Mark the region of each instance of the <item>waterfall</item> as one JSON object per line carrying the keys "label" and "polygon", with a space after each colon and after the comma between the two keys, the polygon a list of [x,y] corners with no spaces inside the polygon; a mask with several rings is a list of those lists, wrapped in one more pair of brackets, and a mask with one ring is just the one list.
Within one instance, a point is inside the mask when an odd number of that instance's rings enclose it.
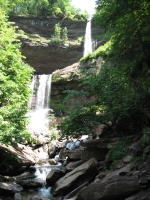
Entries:
{"label": "waterfall", "polygon": [[51,83],[51,75],[40,75],[38,76],[39,80],[39,84],[37,92],[36,105],[36,110],[47,108],[49,108],[49,101],[51,86],[50,87]]}
{"label": "waterfall", "polygon": [[84,51],[83,55],[84,57],[88,55],[90,53],[96,50],[98,46],[98,44],[97,39],[92,39],[91,32],[91,18],[89,18],[86,26],[85,38],[84,43]]}
{"label": "waterfall", "polygon": [[48,124],[49,121],[48,116],[50,109],[49,110],[50,99],[51,83],[51,79],[52,75],[35,75],[32,80],[31,89],[33,89],[33,93],[30,101],[29,104],[31,111],[29,115],[30,115],[30,122],[27,128],[32,133],[36,134],[45,133],[49,133]]}
{"label": "waterfall", "polygon": [[93,52],[92,51],[92,45],[91,30],[91,19],[89,19],[86,26],[85,38],[84,45],[84,54],[83,52],[84,57],[89,53]]}

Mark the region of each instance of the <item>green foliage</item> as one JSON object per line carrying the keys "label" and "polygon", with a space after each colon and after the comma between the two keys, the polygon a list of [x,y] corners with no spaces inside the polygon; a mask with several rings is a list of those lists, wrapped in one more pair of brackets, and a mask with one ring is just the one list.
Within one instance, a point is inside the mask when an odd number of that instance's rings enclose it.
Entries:
{"label": "green foliage", "polygon": [[[134,132],[138,132],[150,123],[150,74],[150,40],[149,33],[150,29],[149,25],[150,21],[149,14],[150,16],[150,2],[147,0],[140,0],[131,1],[117,0],[111,1],[107,0],[97,1],[98,4],[94,18],[95,23],[101,28],[105,30],[103,37],[106,42],[104,45],[99,47],[95,52],[91,53],[86,57],[81,59],[80,61],[96,60],[100,55],[103,59],[102,65],[100,69],[91,67],[83,67],[81,70],[82,75],[81,82],[81,88],[77,88],[77,92],[73,92],[69,91],[67,99],[72,98],[72,100],[78,96],[81,96],[86,93],[86,98],[90,98],[95,97],[95,100],[89,102],[85,101],[79,102],[70,106],[66,112],[70,115],[63,122],[64,130],[63,134],[79,134],[92,133],[92,131],[97,124],[105,123],[111,120],[113,124],[113,134],[120,134],[122,135]],[[145,151],[149,151],[147,148]]]}
{"label": "green foliage", "polygon": [[67,110],[67,114],[70,116],[65,118],[62,121],[62,125],[63,129],[62,131],[62,135],[66,135],[68,136],[73,135],[71,136],[77,137],[83,134],[87,134],[92,135],[94,134],[94,132],[93,128],[97,125],[97,121],[98,121],[97,117],[95,114],[97,109],[95,106],[85,107],[79,102],[74,102],[70,110]]}
{"label": "green foliage", "polygon": [[142,150],[143,150],[148,146],[150,145],[150,137],[148,135],[144,134],[142,138],[141,143]]}
{"label": "green foliage", "polygon": [[106,31],[106,33],[109,33],[109,37],[112,41],[113,43],[112,50],[115,55],[116,55],[115,60],[118,56],[120,60],[121,58],[126,59],[132,59],[132,61],[136,61],[137,62],[141,61],[143,65],[144,64],[143,62],[148,55],[149,54],[144,44],[148,44],[150,42],[150,38],[148,36],[149,28],[148,23],[149,25],[150,20],[148,17],[149,13],[150,15],[149,5],[150,7],[150,2],[147,0],[136,0],[133,2],[130,0],[129,2],[121,0],[122,1],[114,0],[112,3],[108,0],[103,1],[105,0],[99,2],[99,4],[96,10],[95,21],[99,26],[104,28]]}
{"label": "green foliage", "polygon": [[102,45],[95,50],[94,52],[90,53],[85,57],[81,58],[80,61],[82,62],[86,61],[90,59],[96,59],[100,56],[104,57],[102,58],[107,58],[109,55],[110,57],[111,51],[112,53],[111,49],[112,43],[110,39],[108,42],[107,42],[103,45]]}
{"label": "green foliage", "polygon": [[68,38],[68,31],[66,27],[62,29],[60,25],[60,23],[56,23],[58,24],[55,24],[54,31],[54,35],[52,37],[50,42],[53,44],[57,44],[56,45],[60,44],[64,44],[64,43]]}
{"label": "green foliage", "polygon": [[62,29],[62,38],[66,40],[68,39],[68,31],[66,27]]}
{"label": "green foliage", "polygon": [[50,14],[56,15],[61,13],[65,17],[67,17],[71,19],[74,19],[77,14],[79,15],[81,20],[83,20],[87,19],[87,13],[79,11],[79,10],[75,8],[70,4],[70,0],[54,0],[56,1],[50,0],[8,0],[1,0],[0,2],[0,6],[9,16],[12,15],[23,15],[27,16],[28,15],[43,16],[52,15]]}
{"label": "green foliage", "polygon": [[62,28],[60,27],[60,23],[56,23],[58,24],[55,24],[54,31],[54,36],[55,38],[60,39],[61,32]]}
{"label": "green foliage", "polygon": [[57,45],[62,44],[63,44],[63,40],[58,38],[54,38],[56,37],[52,38],[51,39],[50,43],[53,44]]}
{"label": "green foliage", "polygon": [[6,143],[11,142],[13,138],[17,141],[21,141],[23,136],[23,135],[27,122],[25,115],[27,113],[28,109],[27,103],[29,99],[30,93],[28,86],[31,80],[31,73],[34,71],[29,66],[22,61],[23,57],[20,52],[20,44],[17,39],[18,35],[15,33],[15,29],[6,19],[4,12],[0,10],[0,142]]}
{"label": "green foliage", "polygon": [[144,134],[140,142],[141,154],[137,155],[134,155],[132,159],[132,162],[137,163],[143,162],[146,161],[150,161],[150,139],[149,134]]}
{"label": "green foliage", "polygon": [[50,125],[49,129],[50,131],[50,135],[49,135],[51,140],[55,140],[58,139],[58,138],[60,134],[60,132],[57,127],[58,125],[56,117],[52,114],[49,119],[50,119]]}
{"label": "green foliage", "polygon": [[[144,121],[145,109],[138,105],[142,96],[134,91],[131,85],[130,79],[128,78],[127,67],[129,66],[123,63],[120,65],[120,69],[112,65],[102,67],[99,72],[96,73],[96,68],[92,68],[85,72],[83,67],[82,71],[83,75],[81,81],[80,87],[85,89],[84,90],[80,89],[79,87],[77,91],[67,91],[67,96],[63,102],[67,102],[71,99],[78,97],[84,97],[84,101],[78,102],[73,103],[71,107],[68,107],[67,112],[69,117],[62,121],[64,129],[63,134],[92,134],[96,125],[108,122],[108,121],[112,120],[115,126],[114,130],[113,128],[114,133],[125,134],[130,132],[137,131],[141,129],[142,124],[147,123]],[[87,100],[91,97],[95,99],[91,101]]]}
{"label": "green foliage", "polygon": [[56,82],[60,80],[61,78],[59,73],[54,73],[52,77],[52,82]]}
{"label": "green foliage", "polygon": [[113,161],[118,160],[122,158],[123,158],[123,157],[128,151],[129,142],[125,139],[126,140],[119,141],[113,146],[111,150],[110,157],[112,160]]}
{"label": "green foliage", "polygon": [[58,138],[59,134],[59,129],[58,131],[57,127],[52,127],[50,130],[50,139],[52,140],[56,140]]}

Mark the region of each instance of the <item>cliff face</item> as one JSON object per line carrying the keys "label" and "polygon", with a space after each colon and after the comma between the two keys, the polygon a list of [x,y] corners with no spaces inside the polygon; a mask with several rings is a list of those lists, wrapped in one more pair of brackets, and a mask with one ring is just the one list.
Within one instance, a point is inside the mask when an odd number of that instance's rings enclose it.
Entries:
{"label": "cliff face", "polygon": [[49,38],[54,34],[54,28],[55,24],[60,23],[60,24],[62,28],[66,27],[68,30],[68,36],[70,39],[74,39],[80,36],[84,36],[85,34],[86,22],[84,21],[74,21],[70,19],[64,18],[64,19],[57,17],[53,16],[45,17],[23,17],[17,16],[15,17],[11,17],[9,20],[16,23],[15,24],[19,27],[19,29],[23,30],[27,33],[32,34],[38,34],[44,37]]}
{"label": "cliff face", "polygon": [[69,47],[65,46],[60,46],[52,45],[48,43],[44,43],[34,44],[30,41],[24,41],[21,49],[22,53],[26,58],[26,62],[28,63],[36,70],[36,74],[50,74],[56,70],[59,69],[61,69],[74,63],[78,61],[83,55],[83,46],[77,46],[79,45]]}
{"label": "cliff face", "polygon": [[[15,24],[18,28],[29,34],[40,35],[38,36],[46,38],[46,41],[42,41],[34,42],[30,39],[26,39],[22,40],[22,44],[21,51],[26,58],[25,62],[31,65],[35,70],[35,74],[50,74],[56,70],[66,67],[78,62],[83,55],[83,49],[84,47],[83,42],[78,43],[77,39],[80,37],[84,37],[87,22],[83,21],[74,21],[70,19],[60,19],[62,18],[52,16],[48,17],[16,17],[11,17],[9,20],[16,23]],[[63,45],[52,45],[49,41],[54,33],[54,27],[58,22],[62,28],[67,27],[68,33],[68,38],[71,44]],[[92,35],[100,33],[102,31],[95,27],[92,27]]]}
{"label": "cliff face", "polygon": [[[26,57],[25,61],[29,64],[36,70],[36,74],[50,74],[54,71],[58,69],[61,69],[74,63],[78,62],[81,57],[83,56],[83,43],[78,43],[77,38],[85,35],[86,22],[80,21],[73,21],[70,19],[63,19],[63,20],[57,17],[13,17],[9,20],[16,23],[14,24],[19,27],[20,30],[22,30],[28,34],[34,34],[44,37],[48,41],[44,42],[32,43],[34,42],[28,39],[24,39],[22,42],[22,46],[21,50],[22,54]],[[54,45],[50,44],[48,40],[50,40],[50,39],[54,33],[54,27],[58,22],[62,28],[67,27],[69,41],[74,41],[73,44],[65,45]]]}
{"label": "cliff face", "polygon": [[[51,100],[60,103],[63,97],[63,91],[73,89],[77,89],[79,81],[80,73],[78,67],[81,63],[78,61],[83,57],[84,45],[84,41],[81,42],[77,41],[78,37],[84,37],[86,29],[87,21],[74,21],[70,19],[62,19],[58,17],[50,16],[52,17],[20,17],[11,17],[9,20],[16,23],[15,24],[18,28],[18,29],[22,30],[30,36],[25,39],[21,38],[22,42],[21,50],[22,54],[26,57],[25,61],[35,69],[35,74],[53,74],[51,97]],[[69,44],[63,45],[55,45],[50,43],[51,38],[54,33],[54,27],[56,23],[60,23],[61,28],[67,27]],[[91,30],[92,38],[96,35],[102,34],[104,32],[92,24]],[[97,41],[93,39],[93,49]],[[99,41],[99,44],[103,41]]]}

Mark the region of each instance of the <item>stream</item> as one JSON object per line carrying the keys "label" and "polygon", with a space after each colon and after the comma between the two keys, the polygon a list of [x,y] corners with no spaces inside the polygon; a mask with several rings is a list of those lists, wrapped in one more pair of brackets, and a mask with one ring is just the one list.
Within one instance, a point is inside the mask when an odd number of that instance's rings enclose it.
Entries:
{"label": "stream", "polygon": [[36,180],[41,182],[44,184],[42,184],[43,186],[39,188],[35,189],[25,189],[23,192],[23,200],[30,200],[31,197],[35,196],[39,196],[44,197],[51,198],[52,196],[50,192],[51,191],[51,187],[47,186],[46,181],[46,177],[51,170],[52,169],[56,168],[60,168],[61,167],[61,163],[59,163],[56,165],[51,165],[47,162],[44,162],[46,163],[40,165],[36,165],[35,178],[34,177],[35,182]]}
{"label": "stream", "polygon": [[[21,194],[21,198],[15,198],[15,196],[2,195],[0,193],[0,200],[29,200],[34,196],[39,196],[48,198],[52,199],[53,195],[52,197],[50,190],[51,192],[51,187],[47,186],[46,181],[46,177],[51,170],[55,168],[56,169],[61,168],[62,164],[58,162],[56,165],[50,165],[48,161],[49,160],[44,160],[42,164],[36,165],[34,166],[36,170],[35,169],[34,175],[31,173],[34,178],[26,178],[29,180],[31,179],[33,182],[35,179],[35,183],[37,181],[42,183],[42,187],[34,188],[30,189],[28,188],[24,188],[24,190],[19,194]],[[23,179],[21,180],[25,180],[27,179]]]}

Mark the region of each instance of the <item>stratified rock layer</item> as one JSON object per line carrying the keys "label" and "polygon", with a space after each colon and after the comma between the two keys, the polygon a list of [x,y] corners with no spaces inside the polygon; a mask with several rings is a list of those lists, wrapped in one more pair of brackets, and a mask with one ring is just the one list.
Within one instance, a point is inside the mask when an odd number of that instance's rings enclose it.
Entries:
{"label": "stratified rock layer", "polygon": [[[9,21],[15,22],[15,25],[21,30],[22,30],[28,34],[33,37],[33,35],[37,37],[37,41],[31,41],[30,39],[22,41],[22,45],[21,52],[26,58],[25,62],[31,65],[35,70],[35,74],[50,74],[56,70],[64,68],[77,62],[83,57],[83,50],[84,46],[82,41],[80,43],[78,39],[84,37],[87,23],[86,21],[74,21],[70,19],[65,18],[63,19],[59,17],[54,16],[40,17],[23,17],[17,16],[15,17],[10,17]],[[56,23],[59,23],[62,29],[66,27],[68,31],[68,41],[73,44],[60,45],[53,45],[49,43],[50,40],[54,34],[54,28]],[[101,34],[103,31],[96,27],[92,26],[92,36],[94,35]],[[40,38],[41,36],[46,38],[46,42],[42,42]],[[93,40],[93,49],[97,45],[97,41]]]}

